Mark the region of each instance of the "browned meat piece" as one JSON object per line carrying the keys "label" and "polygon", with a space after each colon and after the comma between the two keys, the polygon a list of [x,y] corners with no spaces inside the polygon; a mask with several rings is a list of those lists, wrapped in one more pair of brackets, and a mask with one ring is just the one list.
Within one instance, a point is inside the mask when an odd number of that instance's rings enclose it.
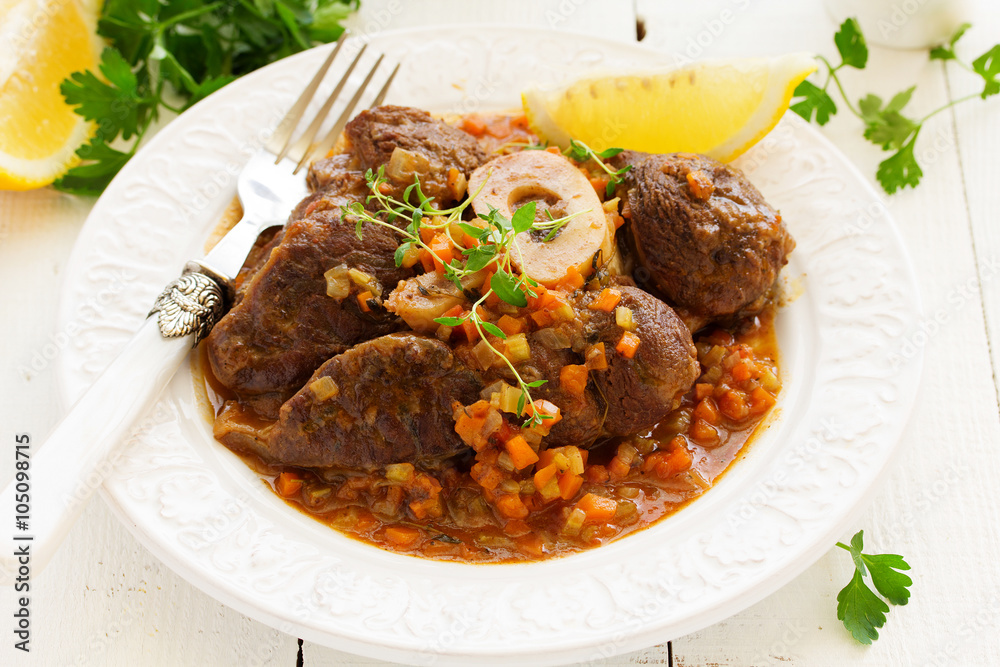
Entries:
{"label": "browned meat piece", "polygon": [[[361,112],[346,125],[345,133],[363,169],[375,169],[386,164],[386,174],[395,187],[394,196],[401,197],[403,189],[413,183],[413,174],[419,175],[423,193],[443,206],[463,197],[466,177],[488,158],[473,136],[435,119],[425,111],[409,107],[383,106]],[[454,168],[461,177],[456,184],[454,177],[449,183],[449,171]],[[416,202],[415,195],[411,201]]]}
{"label": "browned meat piece", "polygon": [[262,267],[246,286],[243,298],[216,326],[208,338],[208,358],[219,381],[243,398],[266,397],[254,406],[262,416],[276,418],[276,407],[302,385],[323,361],[355,344],[398,329],[397,318],[377,308],[367,313],[361,311],[356,295],[361,289],[352,285],[352,293],[340,301],[327,295],[324,272],[343,263],[375,276],[387,289],[413,274],[411,270],[396,268],[393,257],[399,238],[384,227],[366,224],[363,228],[363,240],[359,240],[352,225],[341,223],[339,205],[321,197],[306,217],[290,224]]}
{"label": "browned meat piece", "polygon": [[[602,435],[602,424],[604,411],[591,387],[581,396],[564,391],[560,385],[560,371],[566,364],[584,364],[582,357],[571,349],[550,345],[555,329],[528,334],[527,338],[531,352],[531,358],[514,366],[526,384],[545,379],[546,384],[530,389],[532,398],[547,400],[560,408],[561,419],[551,430],[545,441],[547,447],[573,445],[588,448]],[[516,387],[516,379],[505,364],[497,363],[484,373],[484,384],[488,386],[500,378]],[[564,336],[567,342],[573,333],[561,330],[558,335]],[[466,350],[455,350],[460,355],[466,355]],[[470,366],[476,361],[469,359]]]}
{"label": "browned meat piece", "polygon": [[634,287],[619,286],[622,296],[618,306],[630,308],[640,342],[634,358],[629,359],[616,352],[615,348],[625,331],[617,325],[615,313],[589,309],[586,305],[598,297],[598,292],[583,293],[577,303],[578,312],[584,321],[583,338],[589,345],[604,342],[609,369],[591,372],[591,382],[607,405],[607,413],[602,424],[606,435],[627,435],[651,428],[676,407],[682,396],[693,384],[699,375],[700,367],[690,332],[669,306],[650,294]]}
{"label": "browned meat piece", "polygon": [[696,315],[712,318],[753,313],[763,307],[765,296],[795,245],[776,212],[739,170],[703,156],[690,154],[652,155],[642,159],[642,153],[621,154],[616,160],[636,165],[629,177],[628,203],[631,213],[631,227],[639,260],[650,273],[652,281],[671,303]]}
{"label": "browned meat piece", "polygon": [[[286,225],[301,219],[309,212],[320,206],[333,209],[357,201],[364,201],[369,192],[363,173],[358,170],[357,160],[349,154],[338,154],[313,163],[308,170],[307,182],[312,193],[297,204],[290,214]],[[284,228],[273,228],[264,231],[259,237],[234,282],[236,290],[236,303],[242,300],[246,287],[267,260],[272,250],[280,243],[284,233]]]}
{"label": "browned meat piece", "polygon": [[[371,194],[364,178],[364,170],[360,166],[356,157],[350,153],[341,153],[317,161],[310,166],[307,176],[307,182],[311,192],[334,196],[339,196],[343,198],[342,203],[346,204],[352,201],[364,201],[367,196]],[[295,209],[301,213],[304,209],[301,204]],[[297,219],[294,211],[291,219]],[[308,202],[311,198],[306,198],[303,203]]]}
{"label": "browned meat piece", "polygon": [[409,462],[427,466],[468,449],[454,430],[453,412],[455,400],[464,405],[475,401],[482,386],[479,376],[455,357],[447,345],[437,340],[406,333],[397,333],[359,344],[323,364],[300,391],[282,407],[279,420],[270,431],[268,449],[269,458],[286,464],[310,467],[337,467],[368,470],[396,462]]}

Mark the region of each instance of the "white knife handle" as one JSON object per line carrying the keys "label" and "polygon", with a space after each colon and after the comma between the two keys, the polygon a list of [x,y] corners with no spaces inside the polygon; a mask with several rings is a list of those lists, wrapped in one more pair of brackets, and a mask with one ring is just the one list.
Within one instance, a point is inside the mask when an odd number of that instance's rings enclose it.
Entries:
{"label": "white knife handle", "polygon": [[[192,347],[196,336],[202,337],[222,311],[221,289],[211,280],[200,275],[186,274],[169,286],[157,301],[158,316],[149,317],[120,354],[76,403],[43,444],[31,446],[28,470],[15,470],[15,477],[0,494],[0,531],[5,547],[0,554],[0,583],[8,584],[15,580],[24,562],[24,548],[30,553],[29,565],[32,576],[40,571],[55,552],[93,493],[113,469],[119,447],[158,397]],[[173,337],[164,337],[160,330],[165,328]],[[27,524],[26,528],[19,527],[19,519]]]}

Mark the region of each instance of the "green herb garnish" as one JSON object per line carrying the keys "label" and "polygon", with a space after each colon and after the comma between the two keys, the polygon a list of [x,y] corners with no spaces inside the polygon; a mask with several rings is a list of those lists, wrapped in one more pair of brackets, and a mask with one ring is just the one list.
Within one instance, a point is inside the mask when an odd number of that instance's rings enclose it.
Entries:
{"label": "green herb garnish", "polygon": [[872,555],[863,553],[863,531],[859,531],[852,539],[849,546],[838,542],[837,546],[850,552],[855,566],[855,573],[852,579],[838,594],[837,616],[856,640],[864,645],[878,639],[878,629],[884,625],[889,608],[885,602],[865,584],[865,576],[869,577],[879,594],[894,605],[906,605],[910,595],[908,588],[913,583],[911,578],[902,572],[911,568],[901,556],[893,554]]}
{"label": "green herb garnish", "polygon": [[206,3],[189,0],[106,0],[99,16],[98,33],[111,44],[103,51],[99,65],[100,77],[91,71],[75,72],[59,86],[62,94],[77,114],[98,124],[94,137],[76,151],[85,163],[71,169],[53,185],[60,190],[86,195],[98,195],[135,153],[148,129],[164,109],[179,113],[236,78],[293,53],[308,49],[316,43],[335,41],[343,31],[340,23],[357,5],[357,0],[222,0]]}
{"label": "green herb garnish", "polygon": [[610,198],[614,192],[616,186],[622,183],[625,174],[632,170],[632,165],[627,165],[621,169],[615,170],[609,167],[604,161],[621,153],[625,149],[619,148],[610,148],[598,153],[582,142],[571,139],[569,148],[563,152],[577,162],[585,162],[592,159],[601,169],[611,177],[606,187],[605,196]]}
{"label": "green herb garnish", "polygon": [[822,88],[805,79],[794,91],[795,102],[789,108],[805,119],[824,126],[837,111],[837,106],[828,91],[831,83],[835,84],[846,107],[865,124],[864,137],[884,150],[893,152],[877,169],[876,178],[887,193],[892,194],[905,187],[917,187],[923,174],[914,154],[915,143],[925,122],[932,117],[959,103],[978,97],[985,99],[1000,92],[1000,44],[994,46],[980,57],[968,64],[959,59],[955,51],[955,45],[969,28],[969,23],[960,26],[948,43],[931,49],[929,53],[930,60],[950,61],[983,79],[984,87],[982,91],[950,102],[920,118],[911,118],[902,113],[909,102],[915,86],[894,95],[887,103],[875,94],[867,94],[854,106],[845,93],[838,72],[845,68],[865,69],[868,61],[868,48],[856,19],[848,18],[833,37],[841,60],[836,66],[822,56],[817,56],[826,68],[826,76]]}
{"label": "green herb garnish", "polygon": [[[438,324],[454,327],[469,321],[475,326],[481,338],[497,357],[503,360],[516,379],[521,391],[519,410],[531,403],[530,388],[540,386],[545,380],[526,383],[507,357],[490,343],[485,334],[490,334],[504,341],[507,337],[499,327],[481,318],[479,308],[491,294],[514,306],[526,307],[528,297],[537,297],[538,282],[514,269],[514,259],[523,264],[517,235],[529,231],[547,232],[546,241],[560,228],[573,218],[589,211],[583,211],[567,216],[540,221],[536,220],[536,202],[530,202],[517,209],[509,219],[492,206],[487,215],[479,214],[480,226],[462,221],[462,214],[480,191],[473,193],[462,203],[450,209],[438,209],[422,192],[418,177],[404,192],[401,200],[385,195],[380,187],[387,182],[382,166],[375,172],[369,170],[365,175],[366,183],[372,194],[367,197],[367,204],[377,203],[376,213],[369,212],[362,203],[357,202],[341,207],[345,221],[354,222],[356,234],[362,238],[362,225],[366,222],[386,227],[403,237],[395,253],[396,266],[401,266],[408,254],[421,249],[443,260],[422,238],[421,230],[426,229],[445,234],[452,247],[460,251],[463,257],[442,263],[445,277],[463,292],[463,278],[488,268],[493,271],[489,286],[473,303],[468,313],[461,317],[440,317],[433,320]],[[467,249],[451,235],[455,226],[478,241],[478,245]],[[527,427],[554,418],[534,410],[524,423]],[[410,222],[402,228],[392,224],[401,218]]]}

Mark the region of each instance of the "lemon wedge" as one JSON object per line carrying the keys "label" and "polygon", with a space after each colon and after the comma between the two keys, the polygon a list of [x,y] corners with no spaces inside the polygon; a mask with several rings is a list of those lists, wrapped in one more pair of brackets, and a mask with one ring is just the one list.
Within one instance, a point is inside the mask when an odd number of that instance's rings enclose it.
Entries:
{"label": "lemon wedge", "polygon": [[522,103],[533,130],[550,143],[567,147],[571,138],[582,141],[598,151],[613,147],[660,153],[683,152],[701,153],[722,161],[735,159],[768,133],[778,122],[787,109],[795,87],[817,68],[813,57],[803,52],[778,57],[710,61],[678,69],[638,72],[584,79],[556,88],[530,88],[522,92]]}
{"label": "lemon wedge", "polygon": [[0,0],[0,61],[0,189],[27,190],[50,184],[78,160],[73,152],[91,135],[92,124],[74,113],[64,100],[59,89],[60,83],[74,71],[96,68],[101,46],[96,34],[97,3],[90,0]]}

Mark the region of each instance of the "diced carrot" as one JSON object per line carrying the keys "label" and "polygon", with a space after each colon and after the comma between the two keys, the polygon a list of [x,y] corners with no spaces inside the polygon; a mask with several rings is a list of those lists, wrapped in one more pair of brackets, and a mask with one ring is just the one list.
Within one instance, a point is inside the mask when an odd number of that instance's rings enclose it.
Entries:
{"label": "diced carrot", "polygon": [[559,280],[558,284],[572,291],[578,289],[583,286],[585,282],[585,278],[580,272],[577,266],[571,265],[567,270],[566,276]]}
{"label": "diced carrot", "polygon": [[432,253],[431,257],[436,271],[439,273],[444,273],[444,265],[449,264],[454,257],[452,245],[448,237],[444,234],[437,234],[429,245],[431,249]]}
{"label": "diced carrot", "polygon": [[614,518],[617,508],[617,502],[613,499],[596,495],[592,493],[587,493],[576,503],[575,507],[583,510],[586,515],[585,521],[589,523],[604,523]]}
{"label": "diced carrot", "polygon": [[353,527],[355,531],[363,533],[377,526],[379,522],[371,513],[366,510],[361,510]]}
{"label": "diced carrot", "polygon": [[486,125],[482,118],[476,114],[472,114],[465,117],[460,128],[465,132],[474,136],[479,137],[483,135],[486,129]]}
{"label": "diced carrot", "polygon": [[385,538],[392,543],[402,546],[412,546],[419,538],[421,534],[420,529],[403,526],[388,526],[385,531]]}
{"label": "diced carrot", "polygon": [[361,292],[357,295],[357,299],[359,304],[359,307],[362,312],[371,312],[371,308],[369,305],[368,301],[375,297],[370,291],[366,290]]}
{"label": "diced carrot", "polygon": [[695,398],[699,401],[709,396],[711,396],[714,388],[712,384],[704,383],[699,383],[695,385]]}
{"label": "diced carrot", "polygon": [[556,155],[561,155],[561,151],[558,146],[550,146],[545,149],[548,153],[552,153]]}
{"label": "diced carrot", "polygon": [[738,382],[742,382],[751,378],[752,376],[752,370],[750,364],[743,362],[739,362],[731,369],[731,374],[734,380]]}
{"label": "diced carrot", "polygon": [[504,443],[505,448],[510,457],[516,469],[521,470],[533,464],[539,460],[538,456],[522,436],[518,435]]}
{"label": "diced carrot", "polygon": [[522,552],[535,558],[540,558],[545,554],[544,541],[541,537],[532,533],[515,538],[515,542]]}
{"label": "diced carrot", "polygon": [[589,375],[586,365],[581,365],[569,364],[561,368],[560,373],[560,387],[565,391],[573,395],[582,396],[586,391]]}
{"label": "diced carrot", "polygon": [[456,305],[451,308],[443,313],[441,317],[457,317],[461,315],[463,310],[462,305]]}
{"label": "diced carrot", "polygon": [[485,417],[473,417],[462,413],[456,421],[455,428],[456,432],[465,443],[477,449],[483,444],[482,429],[485,422]]}
{"label": "diced carrot", "polygon": [[549,292],[551,299],[542,309],[551,314],[554,320],[571,321],[576,318],[576,314],[569,302],[568,298],[562,294]]}
{"label": "diced carrot", "polygon": [[465,411],[472,416],[477,417],[485,417],[489,410],[490,406],[489,402],[485,400],[480,400],[464,408]]}
{"label": "diced carrot", "polygon": [[602,176],[598,176],[590,178],[589,181],[592,186],[599,196],[604,197],[606,192],[606,187],[610,181],[610,177],[606,175]]}
{"label": "diced carrot", "polygon": [[751,401],[750,412],[753,414],[760,414],[766,411],[776,403],[775,397],[768,391],[761,387],[755,387],[750,395],[750,403]]}
{"label": "diced carrot", "polygon": [[616,456],[611,459],[608,466],[608,471],[610,479],[615,481],[623,479],[628,475],[631,469],[630,465],[626,463],[616,455]]}
{"label": "diced carrot", "polygon": [[718,405],[720,412],[733,421],[740,421],[746,418],[749,413],[749,408],[746,403],[745,396],[742,392],[733,389],[729,389],[718,399]]}
{"label": "diced carrot", "polygon": [[411,511],[417,519],[423,519],[429,516],[434,517],[438,517],[442,515],[443,511],[438,497],[415,501],[408,504]]}
{"label": "diced carrot", "polygon": [[546,486],[547,483],[556,476],[557,468],[554,464],[549,463],[538,469],[534,475],[533,479],[536,489],[540,489]]}
{"label": "diced carrot", "polygon": [[507,336],[515,335],[522,332],[524,330],[525,322],[520,318],[515,318],[505,314],[499,318],[496,324]]}
{"label": "diced carrot", "polygon": [[528,307],[531,309],[539,309],[550,303],[553,298],[548,292],[548,290],[542,285],[538,285],[531,288],[536,294],[534,297],[530,296],[527,297]]}
{"label": "diced carrot", "polygon": [[528,130],[530,126],[529,122],[525,114],[510,117],[510,123],[512,128],[524,130]]}
{"label": "diced carrot", "polygon": [[476,482],[486,490],[492,490],[496,488],[503,479],[502,473],[495,467],[482,461],[473,465],[470,471],[471,475]]}
{"label": "diced carrot", "polygon": [[537,310],[529,315],[531,318],[539,328],[543,328],[552,324],[556,321],[555,320],[550,312],[545,310]]}
{"label": "diced carrot", "polygon": [[460,326],[468,342],[473,343],[477,342],[480,337],[479,332],[474,322],[470,319],[467,319],[462,322]]}
{"label": "diced carrot", "polygon": [[535,426],[532,428],[543,435],[547,435],[550,429],[558,423],[562,418],[560,409],[552,403],[543,399],[537,399],[531,405],[525,406],[525,415],[532,416],[537,412],[542,418],[541,426]]}
{"label": "diced carrot", "polygon": [[420,261],[423,268],[425,272],[429,273],[434,271],[434,263],[433,258],[430,252],[425,249],[421,249],[420,254]]}
{"label": "diced carrot", "polygon": [[604,483],[609,480],[610,476],[606,467],[598,464],[595,464],[587,467],[585,474],[587,481],[594,483]]}
{"label": "diced carrot", "polygon": [[430,245],[438,231],[430,227],[421,226],[419,234],[421,241],[425,244]]}
{"label": "diced carrot", "polygon": [[616,351],[623,356],[630,359],[634,357],[637,349],[640,343],[640,338],[635,334],[626,330],[616,346]]}
{"label": "diced carrot", "polygon": [[498,497],[495,504],[502,515],[508,518],[517,519],[522,519],[528,516],[528,511],[518,494],[503,494]]}
{"label": "diced carrot", "polygon": [[704,420],[699,418],[692,423],[689,429],[689,433],[693,439],[702,444],[713,444],[719,440],[719,433],[711,424]]}
{"label": "diced carrot", "polygon": [[694,409],[693,416],[697,419],[701,419],[712,425],[718,425],[721,421],[720,414],[714,399],[710,397],[706,397],[699,402]]}
{"label": "diced carrot", "polygon": [[539,452],[539,460],[536,469],[540,469],[545,467],[552,463],[555,455],[562,448],[555,448],[551,449],[544,449]]}
{"label": "diced carrot", "polygon": [[303,485],[303,480],[296,472],[283,472],[278,475],[275,484],[276,489],[281,496],[288,498],[292,497],[298,494]]}
{"label": "diced carrot", "polygon": [[658,476],[664,479],[690,468],[692,463],[692,457],[689,451],[684,448],[678,448],[670,452],[664,462],[657,466],[656,471]]}
{"label": "diced carrot", "polygon": [[579,475],[571,472],[567,472],[559,476],[558,484],[561,496],[563,500],[570,500],[575,496],[582,486],[583,482],[583,478]]}
{"label": "diced carrot", "polygon": [[590,370],[605,370],[609,367],[606,355],[605,344],[600,342],[587,349],[585,353],[586,367]]}
{"label": "diced carrot", "polygon": [[[507,521],[503,527],[505,534],[515,537],[525,535],[531,532],[531,527],[524,521],[520,519],[514,519]],[[526,507],[530,513],[531,509],[524,501],[524,499],[521,499],[522,504]]]}
{"label": "diced carrot", "polygon": [[588,304],[588,309],[609,312],[613,311],[621,299],[622,294],[619,290],[612,288],[605,288],[596,299]]}

